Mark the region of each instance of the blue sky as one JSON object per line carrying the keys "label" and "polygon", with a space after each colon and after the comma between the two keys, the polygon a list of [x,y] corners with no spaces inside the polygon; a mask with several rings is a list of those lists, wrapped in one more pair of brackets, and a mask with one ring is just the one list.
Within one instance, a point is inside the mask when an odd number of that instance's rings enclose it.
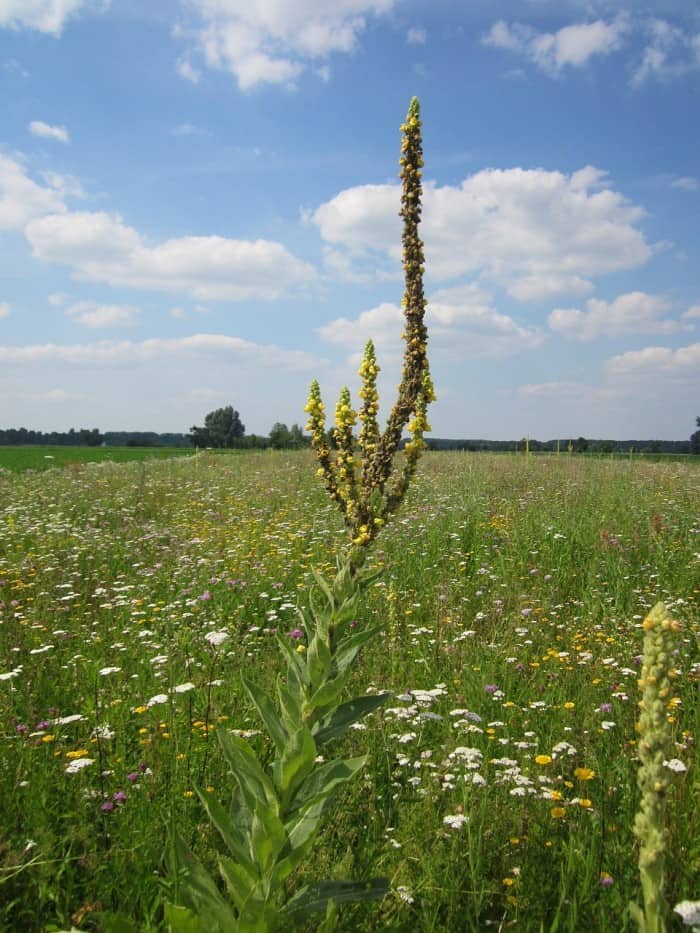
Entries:
{"label": "blue sky", "polygon": [[365,339],[373,337],[383,370],[379,388],[389,403],[399,376],[402,290],[398,183],[399,127],[412,95],[420,97],[424,126],[424,224],[431,364],[438,397],[430,418],[436,437],[538,437],[687,438],[700,411],[700,10],[687,0],[628,3],[606,0],[166,0],[0,0],[0,427],[187,430],[213,408],[233,403],[250,432],[267,434],[274,421],[302,422],[309,381],[318,377],[330,410],[343,383],[357,391],[357,368]]}

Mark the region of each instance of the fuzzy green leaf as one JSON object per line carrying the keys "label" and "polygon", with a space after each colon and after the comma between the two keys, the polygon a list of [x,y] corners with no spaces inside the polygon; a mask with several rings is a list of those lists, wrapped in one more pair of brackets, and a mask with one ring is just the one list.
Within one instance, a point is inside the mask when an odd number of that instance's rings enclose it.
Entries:
{"label": "fuzzy green leaf", "polygon": [[367,757],[361,756],[350,759],[339,759],[322,764],[311,773],[300,787],[292,801],[293,813],[317,800],[322,800],[336,792],[341,785],[351,780],[366,763]]}
{"label": "fuzzy green leaf", "polygon": [[291,644],[288,638],[284,638],[278,634],[277,639],[278,643],[287,661],[289,675],[295,687],[301,695],[303,691],[304,687],[308,686],[310,682],[306,663]]}
{"label": "fuzzy green leaf", "polygon": [[249,861],[247,854],[247,842],[240,826],[233,822],[231,817],[217,800],[212,793],[196,786],[196,791],[204,807],[211,822],[216,828],[221,836],[230,852],[245,871],[253,883],[256,879],[254,864]]}
{"label": "fuzzy green leaf", "polygon": [[260,873],[264,875],[287,843],[287,836],[282,823],[278,817],[264,804],[259,804],[255,811],[253,818],[250,836],[250,853],[254,864],[258,866]]}
{"label": "fuzzy green leaf", "polygon": [[331,613],[335,609],[336,603],[333,593],[322,574],[321,574],[314,568],[312,568],[312,574],[316,584],[325,596]]}
{"label": "fuzzy green leaf", "polygon": [[391,693],[377,694],[358,697],[342,704],[314,725],[312,732],[318,748],[322,747],[326,743],[343,735],[351,724],[358,721],[381,706],[391,697]]}
{"label": "fuzzy green leaf", "polygon": [[[119,913],[97,912],[91,916],[98,921],[100,925],[100,930],[106,933],[138,933],[138,929],[135,923],[128,917],[123,914]],[[200,928],[198,926],[194,928],[194,933],[200,933]],[[186,931],[187,927],[182,930]]]}
{"label": "fuzzy green leaf", "polygon": [[277,692],[280,710],[284,725],[288,732],[293,731],[302,720],[301,701],[299,695],[278,678],[277,687]]}
{"label": "fuzzy green leaf", "polygon": [[[166,933],[206,933],[197,915],[187,908],[166,903],[164,907],[164,916]],[[102,924],[102,915],[98,915],[98,918]],[[102,929],[109,930],[109,927],[103,926]]]}
{"label": "fuzzy green leaf", "polygon": [[217,734],[225,757],[239,786],[250,811],[254,812],[258,803],[277,809],[278,804],[277,796],[271,781],[264,772],[253,750],[245,740],[220,729]]}
{"label": "fuzzy green leaf", "polygon": [[219,870],[229,893],[239,913],[244,910],[254,896],[258,886],[258,881],[252,882],[240,862],[221,854],[218,859]]}
{"label": "fuzzy green leaf", "polygon": [[328,645],[323,639],[319,633],[314,635],[309,644],[307,652],[307,667],[312,688],[315,690],[322,685],[330,673],[332,665],[332,659],[330,650]]}
{"label": "fuzzy green leaf", "polygon": [[280,719],[272,701],[262,690],[242,675],[241,678],[245,688],[264,722],[279,754],[283,752],[289,738],[287,730]]}
{"label": "fuzzy green leaf", "polygon": [[207,871],[193,855],[179,835],[176,832],[170,841],[168,856],[169,866],[171,873],[178,876],[179,885],[179,898],[185,903],[181,906],[187,907],[200,918],[203,929],[218,933],[238,933],[238,925],[229,905],[221,895],[215,882]]}
{"label": "fuzzy green leaf", "polygon": [[377,878],[362,882],[330,881],[318,882],[305,886],[282,908],[282,912],[291,916],[296,920],[304,920],[315,914],[326,911],[330,900],[337,905],[347,903],[381,899],[389,893],[390,887],[388,880],[383,878]]}
{"label": "fuzzy green leaf", "polygon": [[284,801],[289,800],[304,779],[313,771],[317,752],[317,747],[310,730],[303,724],[291,735],[288,743],[280,759],[274,762],[273,768],[276,784]]}
{"label": "fuzzy green leaf", "polygon": [[337,645],[334,657],[334,661],[338,671],[342,673],[352,664],[361,648],[376,635],[383,630],[383,626],[375,626],[370,628],[356,631],[351,634],[344,637]]}
{"label": "fuzzy green leaf", "polygon": [[328,707],[335,708],[339,701],[341,695],[352,673],[350,667],[346,671],[332,679],[325,682],[319,688],[311,697],[308,702],[308,708],[314,712],[314,722],[320,716],[324,715]]}

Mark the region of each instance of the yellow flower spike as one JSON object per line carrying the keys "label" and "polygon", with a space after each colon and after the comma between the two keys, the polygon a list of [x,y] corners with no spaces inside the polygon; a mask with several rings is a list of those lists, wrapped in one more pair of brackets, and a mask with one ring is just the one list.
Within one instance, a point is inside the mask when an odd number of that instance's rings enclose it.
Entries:
{"label": "yellow flower spike", "polygon": [[630,910],[641,932],[662,933],[665,929],[665,917],[668,911],[663,895],[665,850],[669,839],[665,816],[668,776],[662,762],[672,756],[673,738],[666,711],[673,670],[669,662],[676,643],[675,635],[681,628],[679,623],[672,619],[663,603],[656,603],[643,622],[644,637],[642,674],[639,685],[641,691],[638,750],[640,763],[637,779],[641,796],[640,805],[634,824],[634,831],[639,843],[639,866],[643,900],[643,908],[630,903]]}
{"label": "yellow flower spike", "polygon": [[[333,440],[338,452],[333,460],[325,432],[318,382],[312,384],[307,409],[312,440],[320,466],[320,472],[330,496],[340,506],[355,550],[353,565],[362,563],[364,550],[374,539],[386,520],[401,504],[422,452],[427,446],[422,435],[430,429],[426,415],[427,406],[435,397],[427,362],[427,332],[424,321],[426,303],[422,280],[425,263],[422,242],[418,234],[422,195],[421,170],[423,163],[419,101],[413,98],[401,130],[403,135],[400,160],[403,259],[405,286],[402,302],[405,324],[402,338],[405,342],[402,376],[397,399],[382,433],[377,422],[379,400],[376,381],[379,370],[372,341],[368,342],[358,371],[362,381],[359,393],[362,404],[359,413],[352,410],[348,389],[344,389],[336,407]],[[404,448],[403,468],[394,470],[394,457],[400,446],[403,430],[407,425],[410,437]],[[359,421],[359,435],[355,441],[352,428]],[[354,455],[357,445],[360,455]]]}

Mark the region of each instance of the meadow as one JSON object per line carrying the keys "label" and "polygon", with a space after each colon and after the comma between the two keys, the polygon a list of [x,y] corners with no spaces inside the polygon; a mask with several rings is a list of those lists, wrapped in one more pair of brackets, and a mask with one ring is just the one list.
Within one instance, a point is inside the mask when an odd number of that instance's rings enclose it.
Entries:
{"label": "meadow", "polygon": [[0,469],[16,471],[51,469],[58,466],[71,467],[87,463],[126,462],[155,459],[168,459],[180,456],[192,456],[194,451],[190,448],[140,447],[57,446],[19,446],[0,446]]}
{"label": "meadow", "polygon": [[[639,898],[633,821],[638,802],[635,732],[643,616],[661,598],[683,626],[677,642],[675,690],[666,707],[675,735],[666,893],[669,904],[700,897],[700,811],[697,779],[700,659],[700,472],[691,464],[544,456],[428,453],[400,511],[378,540],[369,560],[383,571],[358,612],[357,627],[382,623],[385,634],[363,653],[353,676],[353,694],[391,690],[392,699],[342,740],[343,752],[369,755],[368,765],[342,797],[301,872],[304,878],[390,878],[393,893],[381,902],[342,908],[339,928],[346,931],[632,930],[626,904]],[[224,800],[232,783],[214,735],[229,730],[266,754],[260,721],[239,679],[242,671],[269,690],[280,666],[275,631],[298,642],[296,607],[306,599],[312,568],[329,571],[346,539],[342,521],[316,477],[313,454],[303,451],[84,465],[0,475],[0,930],[160,930],[169,881],[163,862],[167,825],[174,823],[204,864],[212,866],[218,842],[193,787],[207,787]]]}

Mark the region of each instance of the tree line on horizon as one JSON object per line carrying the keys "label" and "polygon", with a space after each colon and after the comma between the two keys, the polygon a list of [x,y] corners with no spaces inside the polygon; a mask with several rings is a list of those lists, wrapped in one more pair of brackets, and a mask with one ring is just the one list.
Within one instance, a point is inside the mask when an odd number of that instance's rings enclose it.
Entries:
{"label": "tree line on horizon", "polygon": [[[275,422],[268,435],[247,434],[238,412],[230,405],[207,413],[203,426],[193,426],[189,433],[137,431],[111,431],[101,432],[96,428],[71,429],[66,432],[44,432],[23,428],[0,429],[0,446],[35,446],[193,447],[221,449],[297,449],[310,446],[310,437],[306,436],[297,423],[289,427],[281,422]],[[700,454],[700,415],[696,419],[696,430],[688,440],[629,439],[619,440],[613,439],[561,438],[542,441],[532,438],[505,440],[439,438],[425,438],[430,450],[511,452],[515,451],[591,453],[647,453]]]}

